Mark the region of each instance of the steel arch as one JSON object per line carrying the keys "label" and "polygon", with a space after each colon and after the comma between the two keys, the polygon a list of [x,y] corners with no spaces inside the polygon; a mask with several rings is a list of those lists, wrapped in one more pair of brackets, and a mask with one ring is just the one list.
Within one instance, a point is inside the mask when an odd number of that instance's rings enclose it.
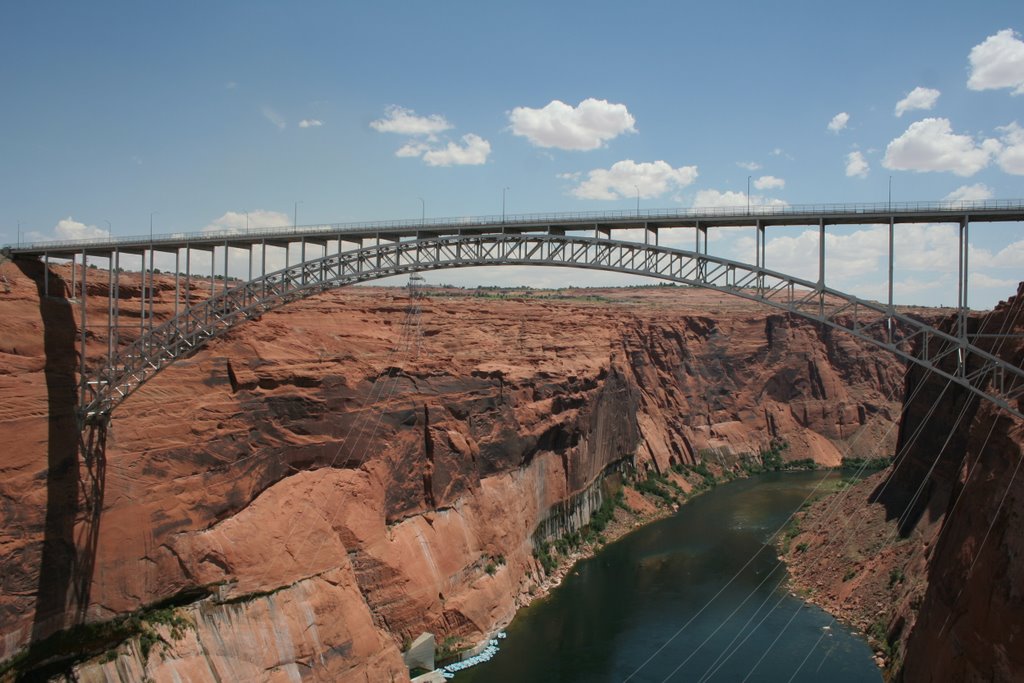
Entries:
{"label": "steel arch", "polygon": [[[430,237],[378,244],[315,259],[263,275],[192,306],[107,359],[107,365],[83,378],[82,420],[86,423],[107,420],[111,412],[139,387],[177,359],[188,356],[212,339],[223,335],[238,324],[289,303],[329,289],[411,272],[475,266],[526,265],[577,267],[646,276],[723,292],[772,306],[851,334],[952,381],[1024,420],[1017,400],[1024,392],[1024,371],[959,337],[889,310],[886,306],[778,272],[706,254],[652,245],[581,236],[492,234]],[[939,364],[952,356],[956,362],[952,372]]]}

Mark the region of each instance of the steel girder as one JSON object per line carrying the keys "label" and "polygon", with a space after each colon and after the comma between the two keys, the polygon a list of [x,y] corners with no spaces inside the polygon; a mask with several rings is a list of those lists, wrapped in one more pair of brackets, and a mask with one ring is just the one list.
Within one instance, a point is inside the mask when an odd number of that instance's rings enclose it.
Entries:
{"label": "steel girder", "polygon": [[113,410],[139,387],[177,359],[188,356],[213,338],[221,336],[238,324],[289,303],[337,287],[413,272],[472,266],[521,265],[576,267],[646,276],[731,294],[795,314],[851,334],[943,377],[1023,419],[1018,400],[1024,392],[1024,371],[959,337],[888,309],[885,305],[861,299],[824,286],[767,269],[706,254],[645,244],[578,236],[497,234],[430,237],[375,245],[318,258],[261,276],[194,305],[118,352],[101,368],[95,368],[83,378],[83,422],[105,421]]}

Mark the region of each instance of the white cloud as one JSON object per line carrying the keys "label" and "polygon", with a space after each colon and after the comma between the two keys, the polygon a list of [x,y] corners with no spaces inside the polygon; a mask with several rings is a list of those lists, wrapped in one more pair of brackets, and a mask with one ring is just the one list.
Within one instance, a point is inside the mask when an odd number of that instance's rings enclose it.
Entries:
{"label": "white cloud", "polygon": [[260,209],[249,210],[248,214],[244,211],[229,211],[202,228],[202,232],[221,232],[244,233],[247,226],[251,229],[264,228],[285,227],[291,225],[292,219],[284,213]]}
{"label": "white cloud", "polygon": [[626,105],[610,103],[606,100],[587,98],[574,107],[555,99],[540,109],[517,107],[509,113],[510,128],[515,135],[527,138],[533,145],[544,148],[554,148],[566,150],[592,150],[601,147],[608,141],[626,132],[636,132],[634,118],[628,111]]}
{"label": "white cloud", "polygon": [[386,114],[384,118],[372,121],[370,125],[374,130],[384,133],[393,133],[410,136],[424,136],[431,140],[436,139],[436,135],[453,127],[443,116],[435,114],[428,116],[419,116],[412,110],[396,105],[390,105],[385,109]]}
{"label": "white cloud", "polygon": [[759,190],[769,189],[784,188],[785,186],[785,180],[771,175],[766,175],[758,178],[753,181],[754,187]]}
{"label": "white cloud", "polygon": [[981,288],[993,288],[1005,291],[1015,289],[1018,285],[1019,281],[1014,279],[1002,279],[993,277],[983,273],[973,273],[969,278],[969,284]]}
{"label": "white cloud", "polygon": [[1002,147],[996,139],[987,139],[978,143],[971,136],[953,134],[948,118],[927,118],[911,124],[903,134],[889,143],[882,163],[884,167],[895,170],[930,171],[948,171],[961,176],[970,176],[985,168]]}
{"label": "white cloud", "polygon": [[1024,130],[1015,121],[1005,126],[997,128],[1003,135],[1002,139],[1003,149],[998,153],[997,161],[1001,169],[1007,173],[1018,175],[1024,175]]}
{"label": "white cloud", "polygon": [[317,119],[304,119],[299,122],[299,128],[304,128],[319,127],[323,125],[322,121]]}
{"label": "white cloud", "polygon": [[69,216],[68,218],[60,220],[55,227],[54,232],[55,239],[62,240],[77,240],[106,238],[108,235],[107,229],[102,229],[94,225],[87,225],[75,220]]}
{"label": "white cloud", "polygon": [[[722,192],[712,189],[705,189],[697,192],[693,204],[693,208],[746,207],[748,203],[747,193],[743,192],[736,192],[730,191]],[[786,206],[787,202],[780,199],[772,198],[756,195],[751,195],[749,199],[750,206]]]}
{"label": "white cloud", "polygon": [[895,107],[895,115],[900,118],[905,112],[918,109],[929,110],[933,108],[941,93],[936,89],[925,88],[918,86],[897,103]]}
{"label": "white cloud", "polygon": [[751,171],[756,171],[761,169],[761,165],[756,162],[750,161],[744,162],[736,162],[736,165],[746,170]]}
{"label": "white cloud", "polygon": [[[480,165],[485,163],[491,151],[490,143],[486,140],[475,134],[470,133],[462,136],[462,146],[450,140],[444,148],[427,150],[422,153],[422,159],[428,166]],[[410,145],[407,145],[398,151],[401,152]],[[405,156],[415,156],[411,152]]]}
{"label": "white cloud", "polygon": [[863,178],[868,175],[870,168],[868,163],[860,151],[856,151],[846,154],[846,162],[845,173],[847,177],[858,177]]}
{"label": "white cloud", "polygon": [[944,199],[952,202],[963,201],[987,200],[993,198],[993,191],[987,186],[981,183],[971,185],[963,185],[946,195]]}
{"label": "white cloud", "polygon": [[430,146],[425,143],[412,141],[399,148],[394,154],[399,157],[420,157],[426,152],[430,150]]}
{"label": "white cloud", "polygon": [[275,126],[282,131],[287,126],[286,122],[281,115],[269,106],[264,106],[262,109],[262,114]]}
{"label": "white cloud", "polygon": [[663,160],[637,163],[628,159],[614,163],[609,169],[595,169],[587,172],[587,178],[570,191],[572,195],[579,198],[609,200],[631,197],[635,197],[638,191],[641,198],[651,198],[660,196],[673,189],[687,186],[694,182],[698,175],[697,166],[686,166],[675,168]]}
{"label": "white cloud", "polygon": [[1024,42],[1019,39],[1013,29],[1004,29],[987,38],[981,43],[973,47],[969,55],[971,72],[966,86],[973,90],[982,90],[1006,88],[1013,88],[1012,94],[1019,95],[1024,94]]}
{"label": "white cloud", "polygon": [[827,125],[827,129],[832,132],[837,133],[847,127],[850,117],[848,113],[844,112],[840,112],[833,117]]}

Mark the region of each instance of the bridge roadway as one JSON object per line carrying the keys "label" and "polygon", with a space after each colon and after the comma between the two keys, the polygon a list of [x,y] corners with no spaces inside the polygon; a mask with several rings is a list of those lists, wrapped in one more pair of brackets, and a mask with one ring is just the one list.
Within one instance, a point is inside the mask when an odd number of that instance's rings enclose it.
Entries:
{"label": "bridge roadway", "polygon": [[[714,209],[557,214],[304,226],[28,244],[3,248],[4,255],[18,259],[41,257],[49,274],[49,258],[72,260],[70,283],[57,279],[60,298],[78,299],[80,425],[105,427],[113,409],[158,372],[244,322],[276,308],[332,288],[397,275],[437,269],[487,265],[554,265],[640,275],[715,290],[756,301],[856,336],[944,378],[1024,420],[1024,369],[997,356],[1006,335],[972,332],[967,313],[969,225],[974,222],[1024,222],[1024,201],[1008,201],[871,204]],[[941,329],[897,312],[893,302],[895,225],[907,223],[953,223],[959,225],[958,314],[951,330]],[[865,301],[826,286],[826,226],[888,224],[888,302]],[[780,226],[818,226],[818,277],[814,282],[766,268],[766,228]],[[88,367],[86,350],[89,259],[105,258],[109,281],[106,316],[100,316],[108,347],[104,358]],[[752,226],[757,228],[755,264],[708,255],[708,232],[710,228]],[[154,284],[154,254],[158,252],[174,254],[173,316],[154,324],[154,302],[164,296]],[[120,257],[124,254],[141,255],[143,276],[141,295],[126,303],[119,295]],[[196,301],[192,292],[191,252],[212,252],[209,296]],[[693,251],[658,246],[658,230],[696,227]],[[248,279],[228,277],[230,248],[248,250]],[[121,344],[120,310],[139,320],[134,341]],[[285,247],[285,269],[266,272],[267,246]],[[612,239],[613,232],[642,228],[644,241]],[[263,250],[259,276],[253,276],[253,246]],[[322,255],[307,258],[306,243],[323,246]],[[302,244],[297,263],[289,263],[290,245]],[[49,297],[51,276],[42,277],[43,294]],[[216,275],[218,247],[223,252],[222,271]],[[185,250],[185,272],[180,269],[180,251]],[[336,253],[329,253],[330,242],[337,242]]]}
{"label": "bridge roadway", "polygon": [[106,256],[116,249],[124,253],[140,253],[151,250],[168,253],[183,249],[210,250],[215,247],[251,248],[257,245],[283,247],[300,242],[326,246],[328,241],[362,243],[366,240],[394,240],[451,235],[514,234],[538,233],[556,235],[593,231],[595,236],[610,237],[614,230],[646,229],[653,244],[657,244],[657,231],[672,228],[698,228],[698,238],[710,228],[731,227],[811,226],[888,224],[1024,222],[1024,200],[988,200],[977,201],[765,206],[686,209],[669,209],[638,211],[581,212],[345,223],[191,232],[81,240],[49,241],[6,246],[3,251],[12,255],[30,255],[68,258],[79,255]]}

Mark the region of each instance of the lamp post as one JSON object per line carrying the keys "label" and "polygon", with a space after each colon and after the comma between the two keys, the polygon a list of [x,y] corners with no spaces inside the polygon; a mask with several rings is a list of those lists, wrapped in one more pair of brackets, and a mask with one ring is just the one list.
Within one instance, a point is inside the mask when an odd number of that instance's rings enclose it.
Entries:
{"label": "lamp post", "polygon": [[417,197],[421,203],[421,228],[425,223],[425,200],[421,197]]}
{"label": "lamp post", "polygon": [[247,210],[245,211],[246,217],[246,231],[248,234],[249,230],[249,211]]}
{"label": "lamp post", "polygon": [[20,221],[21,220],[17,221],[17,242],[19,249],[21,245],[21,228],[20,230],[21,223]]}
{"label": "lamp post", "polygon": [[299,204],[304,203],[300,200],[294,202],[293,221],[293,229],[297,227],[297,209]]}
{"label": "lamp post", "polygon": [[108,241],[112,239],[112,228],[111,223],[110,221],[105,219],[104,222],[106,222],[108,226]]}
{"label": "lamp post", "polygon": [[750,187],[751,177],[752,176],[748,175],[747,182],[747,190],[746,194],[747,204],[747,214],[750,215]]}
{"label": "lamp post", "polygon": [[891,212],[892,198],[892,177],[890,174],[888,182],[888,207]]}
{"label": "lamp post", "polygon": [[150,241],[152,244],[153,238],[153,217],[159,213],[154,211],[150,213]]}
{"label": "lamp post", "polygon": [[639,218],[640,212],[640,192],[638,187],[635,183],[634,187],[636,191],[636,213]]}
{"label": "lamp post", "polygon": [[502,192],[502,223],[505,223],[506,217],[506,192],[511,188],[507,187],[503,187]]}

